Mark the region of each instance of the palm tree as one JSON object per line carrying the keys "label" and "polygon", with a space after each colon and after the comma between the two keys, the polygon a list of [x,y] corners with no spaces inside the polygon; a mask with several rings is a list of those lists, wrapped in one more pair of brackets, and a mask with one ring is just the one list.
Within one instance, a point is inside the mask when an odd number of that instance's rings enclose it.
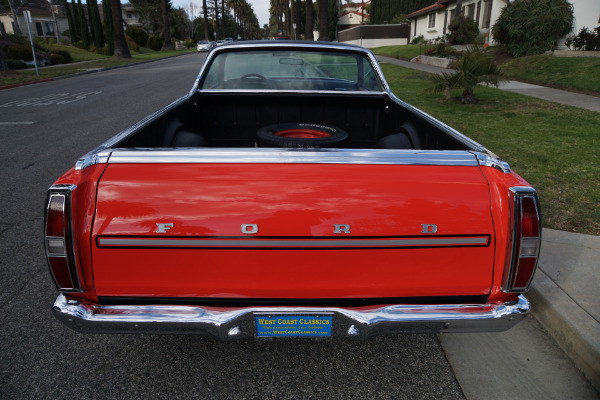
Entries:
{"label": "palm tree", "polygon": [[202,0],[203,4],[203,9],[204,29],[204,34],[205,40],[210,40],[209,36],[208,19],[208,15],[207,2],[206,0]]}
{"label": "palm tree", "polygon": [[319,41],[330,41],[329,35],[328,18],[328,0],[318,0],[319,8]]}
{"label": "palm tree", "polygon": [[110,0],[111,6],[114,37],[114,56],[120,58],[131,58],[131,55],[127,46],[123,26],[122,12],[120,0]]}
{"label": "palm tree", "polygon": [[313,23],[313,5],[312,0],[306,0],[306,12],[305,35],[305,39],[308,40],[314,40],[313,31],[314,30]]}
{"label": "palm tree", "polygon": [[473,104],[477,103],[477,99],[474,93],[474,89],[477,85],[484,84],[498,87],[499,83],[506,81],[503,71],[496,66],[493,62],[492,56],[476,46],[473,46],[466,51],[457,63],[457,67],[455,72],[432,75],[431,79],[433,86],[428,90],[435,93],[444,92],[446,100],[450,100],[450,91],[454,88],[463,88],[463,93],[461,99],[462,103],[467,104]]}

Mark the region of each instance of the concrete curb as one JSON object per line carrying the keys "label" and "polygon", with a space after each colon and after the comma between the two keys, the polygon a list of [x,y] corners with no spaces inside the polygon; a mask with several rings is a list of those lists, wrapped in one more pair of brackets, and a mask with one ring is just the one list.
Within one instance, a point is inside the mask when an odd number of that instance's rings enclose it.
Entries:
{"label": "concrete curb", "polygon": [[532,315],[537,318],[563,350],[575,363],[595,388],[600,391],[600,323],[598,319],[598,310],[600,306],[600,237],[545,229],[539,266],[527,297],[532,301]]}
{"label": "concrete curb", "polygon": [[92,69],[85,71],[75,73],[51,78],[42,79],[38,80],[25,82],[9,85],[0,86],[0,90],[8,89],[51,81],[59,80],[76,77],[84,75],[116,69],[134,66],[137,66],[149,63],[168,59],[187,55],[192,54],[196,54],[196,52],[190,52],[188,53],[184,53],[157,59],[142,61],[134,63],[110,67],[102,68]]}

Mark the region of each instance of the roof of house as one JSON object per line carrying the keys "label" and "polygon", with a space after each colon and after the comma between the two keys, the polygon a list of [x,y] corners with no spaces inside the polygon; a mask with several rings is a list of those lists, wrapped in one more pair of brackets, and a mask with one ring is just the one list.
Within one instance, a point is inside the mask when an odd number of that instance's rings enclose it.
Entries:
{"label": "roof of house", "polygon": [[435,3],[429,6],[409,14],[405,17],[408,19],[414,18],[427,13],[441,9],[445,8],[447,6],[443,3],[448,3],[451,1],[449,0],[437,0]]}

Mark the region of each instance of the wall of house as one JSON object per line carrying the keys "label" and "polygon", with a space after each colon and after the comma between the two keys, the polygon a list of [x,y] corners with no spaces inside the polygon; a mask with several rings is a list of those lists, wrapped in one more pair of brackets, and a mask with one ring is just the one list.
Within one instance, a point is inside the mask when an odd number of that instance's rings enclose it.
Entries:
{"label": "wall of house", "polygon": [[[577,35],[581,29],[585,27],[592,30],[600,25],[600,2],[597,0],[569,0],[574,7],[574,21],[572,34]],[[557,49],[567,49],[564,38],[558,42]]]}
{"label": "wall of house", "polygon": [[[421,15],[411,21],[411,38],[422,35],[428,40],[439,38],[445,34],[444,29],[444,20],[446,12],[448,12],[448,22],[451,14],[455,9],[456,3],[452,3],[448,8]],[[590,29],[600,26],[600,1],[596,0],[569,0],[574,7],[574,25],[573,34],[577,34],[581,28],[586,27]],[[491,9],[490,28],[500,16],[502,10],[507,4],[506,0],[491,0]],[[491,29],[484,27],[484,19],[485,1],[481,0],[479,25],[480,32],[489,34],[489,44],[495,44]],[[428,27],[429,15],[435,13],[436,17],[435,25],[432,29]],[[466,0],[462,2],[465,8],[474,3],[477,11],[477,4],[480,0]],[[559,40],[557,48],[567,48],[564,44],[565,39]]]}
{"label": "wall of house", "polygon": [[[456,8],[456,3],[452,3],[446,8],[425,14],[419,16],[411,21],[411,38],[421,35],[428,40],[432,40],[443,37],[448,31],[447,27]],[[479,8],[479,21],[478,25],[479,29],[482,34],[489,33],[489,43],[493,44],[493,39],[490,28],[500,16],[501,11],[506,5],[506,0],[464,0],[462,4],[466,16],[469,6],[474,7],[475,19],[477,21],[477,12]],[[490,22],[489,27],[486,27],[486,21],[485,17],[486,3],[488,3],[490,8]],[[429,28],[429,19],[431,14],[435,14],[435,25]]]}

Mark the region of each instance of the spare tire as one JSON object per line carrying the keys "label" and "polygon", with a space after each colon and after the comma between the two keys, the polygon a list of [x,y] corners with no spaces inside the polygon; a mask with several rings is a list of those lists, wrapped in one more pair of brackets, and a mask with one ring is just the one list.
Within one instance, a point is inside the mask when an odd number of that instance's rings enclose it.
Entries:
{"label": "spare tire", "polygon": [[262,128],[257,131],[257,137],[258,145],[262,147],[306,148],[325,148],[340,147],[348,138],[348,134],[344,131],[340,129],[322,124],[306,123],[284,123],[272,125]]}

